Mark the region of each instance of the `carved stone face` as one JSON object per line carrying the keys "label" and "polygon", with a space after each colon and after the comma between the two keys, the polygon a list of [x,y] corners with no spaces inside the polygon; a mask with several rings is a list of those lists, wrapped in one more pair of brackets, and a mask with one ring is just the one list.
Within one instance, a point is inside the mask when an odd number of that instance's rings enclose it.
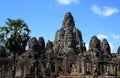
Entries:
{"label": "carved stone face", "polygon": [[65,19],[73,19],[73,18],[70,12],[66,13],[66,14],[64,18]]}
{"label": "carved stone face", "polygon": [[95,36],[93,36],[90,41],[89,50],[98,49],[100,50],[100,40]]}
{"label": "carved stone face", "polygon": [[74,26],[75,24],[74,25],[74,20],[72,14],[69,12],[65,14],[67,15],[64,16],[63,24],[62,24],[65,29],[67,26]]}
{"label": "carved stone face", "polygon": [[101,46],[104,52],[110,53],[110,46],[107,40],[105,39],[102,40],[102,45]]}
{"label": "carved stone face", "polygon": [[36,42],[36,38],[32,38],[31,41],[32,43]]}

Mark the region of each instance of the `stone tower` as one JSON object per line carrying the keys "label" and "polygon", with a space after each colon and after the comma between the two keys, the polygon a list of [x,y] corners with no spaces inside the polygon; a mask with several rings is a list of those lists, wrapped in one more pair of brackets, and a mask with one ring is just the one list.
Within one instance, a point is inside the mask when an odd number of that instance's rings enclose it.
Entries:
{"label": "stone tower", "polygon": [[101,48],[104,53],[108,55],[112,54],[111,53],[110,48],[110,46],[107,40],[105,39],[103,39],[101,43]]}
{"label": "stone tower", "polygon": [[57,30],[54,43],[54,48],[53,46],[54,51],[58,53],[59,54],[63,53],[66,54],[68,53],[77,54],[86,50],[85,45],[83,41],[81,32],[75,27],[75,24],[74,19],[71,13],[69,12],[67,12],[64,17],[63,23],[62,24],[62,28],[61,26],[60,30]]}

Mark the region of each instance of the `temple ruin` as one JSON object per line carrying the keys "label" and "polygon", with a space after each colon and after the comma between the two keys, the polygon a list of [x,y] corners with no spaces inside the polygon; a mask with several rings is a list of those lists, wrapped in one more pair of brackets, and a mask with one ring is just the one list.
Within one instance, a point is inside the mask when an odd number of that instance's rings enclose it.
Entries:
{"label": "temple ruin", "polygon": [[[17,56],[16,61],[16,78],[106,78],[116,78],[117,71],[120,71],[120,46],[118,49],[116,53],[111,53],[110,46],[107,40],[108,39],[99,40],[95,35],[91,37],[91,39],[89,43],[89,48],[87,51],[86,48],[85,43],[82,38],[82,34],[80,30],[75,27],[75,24],[74,19],[71,13],[69,12],[67,12],[64,17],[64,19],[62,23],[62,26],[56,33],[54,42],[47,40],[49,41],[45,44],[44,38],[43,37],[39,37],[39,39],[38,39],[34,37],[30,39],[28,47],[28,51],[27,49],[26,52],[20,55],[15,55]],[[6,49],[2,46],[0,46],[0,78],[12,78],[13,62],[13,56],[12,54],[8,54]]]}

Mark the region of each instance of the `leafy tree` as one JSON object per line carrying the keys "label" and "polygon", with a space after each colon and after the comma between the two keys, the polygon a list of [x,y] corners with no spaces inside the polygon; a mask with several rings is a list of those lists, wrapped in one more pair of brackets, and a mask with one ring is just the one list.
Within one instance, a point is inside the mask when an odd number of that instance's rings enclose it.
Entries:
{"label": "leafy tree", "polygon": [[117,77],[120,78],[120,71],[117,71]]}
{"label": "leafy tree", "polygon": [[25,50],[25,48],[30,37],[29,35],[30,33],[30,29],[29,29],[27,24],[22,20],[21,19],[13,20],[9,18],[8,17],[6,24],[6,26],[4,26],[0,27],[0,40],[5,46],[9,51],[10,49],[10,52],[14,52],[13,51],[19,54],[22,54],[20,53],[18,52],[24,52]]}
{"label": "leafy tree", "polygon": [[30,28],[29,30],[28,25],[24,22],[25,21],[20,19],[14,20],[13,20],[9,18],[8,18],[6,22],[6,26],[4,26],[0,27],[0,42],[2,42],[7,49],[11,52],[13,52],[14,56],[14,76],[12,77],[15,77],[15,66],[16,54],[18,54],[18,55],[23,53],[25,50],[25,48],[29,39],[30,39],[30,35],[29,37],[30,33]]}

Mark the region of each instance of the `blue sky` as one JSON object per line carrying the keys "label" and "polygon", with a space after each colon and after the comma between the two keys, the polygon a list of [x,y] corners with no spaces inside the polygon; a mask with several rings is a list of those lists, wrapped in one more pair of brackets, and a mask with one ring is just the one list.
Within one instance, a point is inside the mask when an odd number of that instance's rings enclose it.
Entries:
{"label": "blue sky", "polygon": [[69,11],[70,12],[71,12],[74,18],[76,27],[82,32],[83,39],[87,46],[92,36],[95,35],[100,39],[105,38],[107,38],[108,41],[111,46],[111,52],[116,52],[118,47],[120,46],[120,31],[119,33],[120,27],[120,20],[119,22],[120,15],[120,0],[1,0],[0,3],[0,26],[6,25],[5,24],[5,20],[6,22],[7,18],[16,19],[20,18],[24,20],[29,26],[32,32],[31,33],[31,37],[37,37],[43,36],[46,42],[49,40],[54,41],[56,31],[61,28],[65,13]]}

